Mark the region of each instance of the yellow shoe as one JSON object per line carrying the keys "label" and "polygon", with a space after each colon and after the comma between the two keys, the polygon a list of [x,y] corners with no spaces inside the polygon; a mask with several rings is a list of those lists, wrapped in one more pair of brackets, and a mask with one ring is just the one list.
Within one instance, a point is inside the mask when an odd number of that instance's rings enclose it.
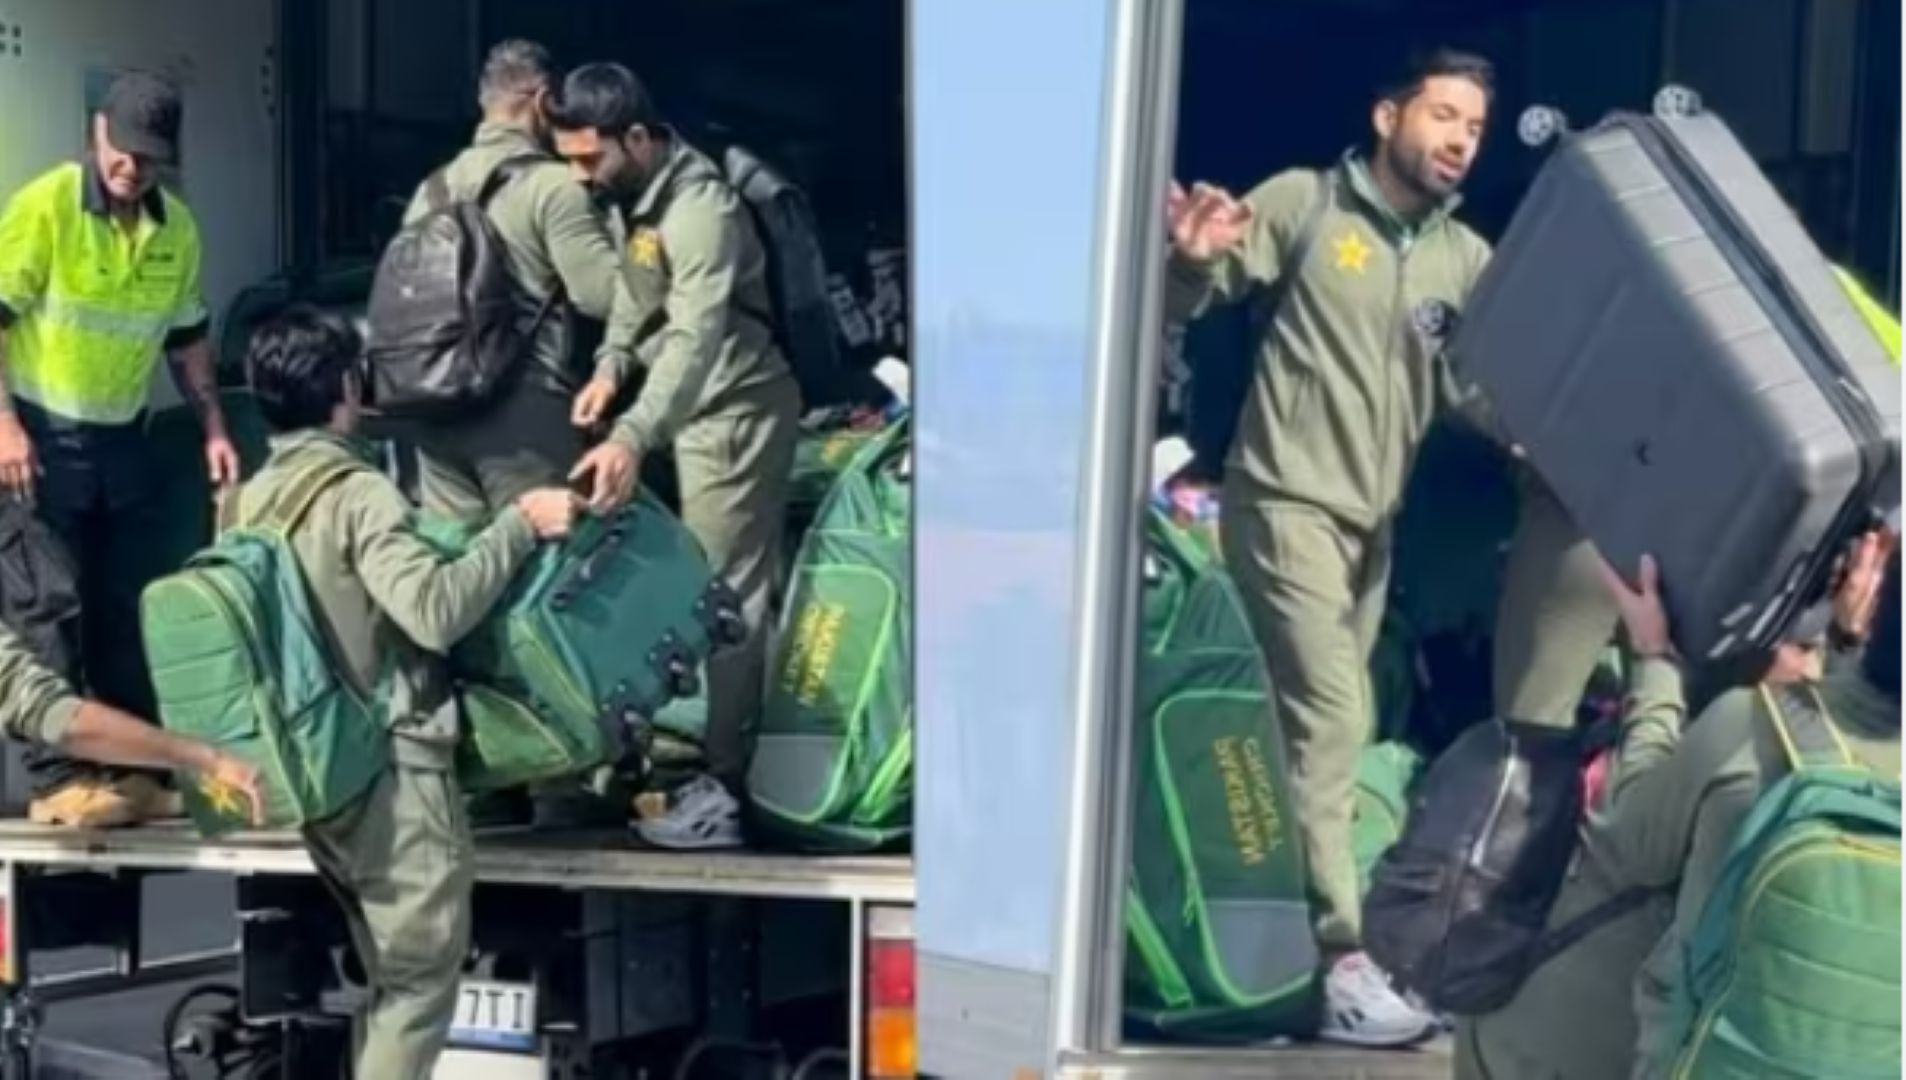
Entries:
{"label": "yellow shoe", "polygon": [[140,817],[131,799],[104,780],[89,780],[69,782],[50,794],[33,800],[29,807],[29,819],[37,824],[87,829],[117,828],[133,824]]}
{"label": "yellow shoe", "polygon": [[132,774],[118,780],[114,787],[132,806],[137,820],[154,821],[182,818],[185,812],[182,796],[178,791],[165,787],[150,776],[143,774]]}

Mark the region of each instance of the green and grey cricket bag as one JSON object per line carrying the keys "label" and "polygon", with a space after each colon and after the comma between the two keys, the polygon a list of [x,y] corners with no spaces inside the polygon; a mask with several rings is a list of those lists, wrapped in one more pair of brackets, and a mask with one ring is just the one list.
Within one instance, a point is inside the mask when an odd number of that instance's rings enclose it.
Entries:
{"label": "green and grey cricket bag", "polygon": [[[557,778],[647,755],[652,718],[671,700],[698,693],[698,675],[711,651],[738,641],[743,627],[738,600],[713,576],[700,546],[680,520],[645,492],[612,515],[581,517],[567,539],[543,546],[518,576],[495,611],[452,650],[451,663],[463,696],[466,724],[458,760],[459,779],[466,791],[486,791]],[[448,531],[432,526],[436,542],[454,548]]]}
{"label": "green and grey cricket bag", "polygon": [[1126,1000],[1128,1018],[1164,1035],[1218,1041],[1252,1040],[1307,1031],[1314,1023],[1314,977],[1318,962],[1307,899],[1306,873],[1286,776],[1285,755],[1263,662],[1232,582],[1202,547],[1155,512],[1148,518],[1142,639],[1135,710],[1133,844],[1126,904],[1127,935]]}
{"label": "green and grey cricket bag", "polygon": [[[390,740],[380,688],[358,688],[333,665],[289,535],[324,490],[360,467],[348,462],[310,465],[286,480],[281,496],[222,533],[211,546],[190,558],[183,569],[154,581],[141,595],[141,627],[163,726],[210,743],[257,766],[263,778],[264,824],[272,828],[295,828],[339,813],[368,789],[388,764]],[[232,790],[187,786],[183,792],[189,813],[204,834],[216,835],[249,825],[249,806]]]}
{"label": "green and grey cricket bag", "polygon": [[839,478],[802,546],[770,657],[767,697],[748,782],[754,822],[767,837],[781,846],[810,851],[870,851],[896,846],[911,837],[913,718],[910,678],[912,574],[910,528],[909,425],[903,420],[863,447]]}
{"label": "green and grey cricket bag", "polygon": [[1686,965],[1672,1001],[1672,1063],[1664,1074],[1689,1080],[1799,1080],[1812,1077],[1865,1080],[1901,1075],[1901,797],[1899,777],[1876,774],[1858,764],[1837,732],[1816,689],[1809,686],[1762,692],[1764,712],[1793,771],[1762,793],[1737,834],[1683,956]]}

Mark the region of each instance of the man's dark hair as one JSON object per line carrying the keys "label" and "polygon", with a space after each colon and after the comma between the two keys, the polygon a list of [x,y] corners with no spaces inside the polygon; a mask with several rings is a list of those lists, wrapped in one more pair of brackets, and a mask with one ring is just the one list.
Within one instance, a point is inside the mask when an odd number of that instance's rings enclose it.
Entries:
{"label": "man's dark hair", "polygon": [[543,45],[523,39],[507,39],[495,45],[487,54],[479,80],[479,104],[487,109],[514,99],[525,100],[540,90],[552,87],[555,71],[551,54]]}
{"label": "man's dark hair", "polygon": [[1901,677],[1901,556],[1897,548],[1889,559],[1861,664],[1864,677],[1874,688],[1893,701],[1900,701]]}
{"label": "man's dark hair", "polygon": [[361,337],[347,320],[306,305],[293,305],[262,322],[251,335],[245,363],[249,381],[263,417],[279,433],[322,427],[331,422],[334,409],[344,401],[346,380],[363,354]]}
{"label": "man's dark hair", "polygon": [[613,63],[592,63],[576,69],[564,81],[560,100],[550,106],[550,123],[559,130],[574,131],[593,129],[606,136],[619,136],[636,127],[655,128],[663,121],[648,90],[629,68]]}
{"label": "man's dark hair", "polygon": [[1433,78],[1450,77],[1467,79],[1484,91],[1486,98],[1493,101],[1495,90],[1495,70],[1493,64],[1482,56],[1445,47],[1440,47],[1433,50],[1412,55],[1398,79],[1382,90],[1381,98],[1403,108],[1422,91],[1427,81]]}

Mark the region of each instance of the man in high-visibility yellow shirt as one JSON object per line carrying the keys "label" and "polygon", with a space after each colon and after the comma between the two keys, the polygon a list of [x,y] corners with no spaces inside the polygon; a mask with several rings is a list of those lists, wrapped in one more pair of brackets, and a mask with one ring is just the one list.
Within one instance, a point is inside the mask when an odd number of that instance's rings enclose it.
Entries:
{"label": "man in high-visibility yellow shirt", "polygon": [[[152,533],[156,511],[143,425],[149,385],[161,352],[170,355],[175,379],[205,425],[205,463],[215,486],[236,482],[240,466],[219,408],[207,315],[200,289],[201,249],[197,224],[183,202],[157,185],[159,169],[176,163],[183,108],[177,88],[156,76],[134,71],[114,81],[93,119],[91,152],[80,162],[60,165],[27,184],[0,211],[0,494],[31,501],[68,548],[80,574],[83,680],[90,693],[132,714],[151,717],[155,710],[139,637],[138,596],[150,573],[140,547]],[[29,760],[36,787],[30,814],[35,821],[93,827],[121,825],[176,812],[176,799],[145,773],[107,773],[59,755],[41,754]]]}

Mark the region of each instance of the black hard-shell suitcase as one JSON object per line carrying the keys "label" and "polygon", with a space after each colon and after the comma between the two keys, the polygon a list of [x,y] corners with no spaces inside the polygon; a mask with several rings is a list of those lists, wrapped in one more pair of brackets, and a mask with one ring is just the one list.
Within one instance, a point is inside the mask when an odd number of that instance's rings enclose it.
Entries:
{"label": "black hard-shell suitcase", "polygon": [[[1715,662],[1770,648],[1802,609],[1819,600],[1845,540],[1899,503],[1899,372],[1843,292],[1803,227],[1722,121],[1663,95],[1653,116],[1615,114],[1591,130],[1562,136],[1506,231],[1451,340],[1452,360],[1491,397],[1501,423],[1610,562],[1631,575],[1644,552],[1658,559],[1678,645],[1689,660]],[[1545,141],[1543,112],[1524,114],[1524,141]]]}

